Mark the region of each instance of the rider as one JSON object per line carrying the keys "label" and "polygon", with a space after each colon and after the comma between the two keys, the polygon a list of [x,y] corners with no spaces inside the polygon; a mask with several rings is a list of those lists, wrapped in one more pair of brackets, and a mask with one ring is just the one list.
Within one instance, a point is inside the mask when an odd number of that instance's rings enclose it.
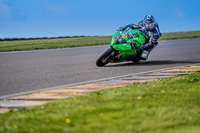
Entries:
{"label": "rider", "polygon": [[155,20],[153,16],[151,15],[146,15],[143,20],[136,24],[130,24],[126,26],[122,27],[119,28],[120,31],[122,31],[129,27],[131,27],[133,29],[137,29],[143,33],[147,41],[143,45],[139,46],[136,45],[136,42],[135,44],[133,40],[132,43],[135,47],[138,53],[140,53],[139,55],[139,59],[146,60],[152,49],[156,46],[157,46],[159,38],[163,35],[160,32],[158,24]]}

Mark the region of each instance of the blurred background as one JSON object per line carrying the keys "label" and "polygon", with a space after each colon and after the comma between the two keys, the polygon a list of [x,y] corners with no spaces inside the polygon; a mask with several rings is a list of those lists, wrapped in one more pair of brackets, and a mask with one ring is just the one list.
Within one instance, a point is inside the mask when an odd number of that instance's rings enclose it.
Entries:
{"label": "blurred background", "polygon": [[132,23],[137,23],[144,18],[145,15],[150,14],[154,16],[160,27],[161,33],[173,32],[192,31],[196,31],[200,30],[200,7],[199,9],[200,1],[198,0],[145,0],[141,1],[137,0],[103,0],[99,1],[89,0],[24,0],[0,0],[0,38],[41,37],[48,37],[71,36],[106,36],[114,34],[117,29],[122,26]]}

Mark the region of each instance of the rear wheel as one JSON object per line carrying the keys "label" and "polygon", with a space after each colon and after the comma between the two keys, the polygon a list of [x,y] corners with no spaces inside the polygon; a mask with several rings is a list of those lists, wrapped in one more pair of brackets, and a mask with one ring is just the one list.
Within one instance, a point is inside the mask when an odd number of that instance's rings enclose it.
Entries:
{"label": "rear wheel", "polygon": [[96,65],[100,67],[105,65],[112,61],[112,55],[111,57],[112,52],[114,52],[111,47],[107,49],[97,58],[96,63]]}
{"label": "rear wheel", "polygon": [[132,62],[137,63],[141,60],[137,57],[133,59],[132,58]]}

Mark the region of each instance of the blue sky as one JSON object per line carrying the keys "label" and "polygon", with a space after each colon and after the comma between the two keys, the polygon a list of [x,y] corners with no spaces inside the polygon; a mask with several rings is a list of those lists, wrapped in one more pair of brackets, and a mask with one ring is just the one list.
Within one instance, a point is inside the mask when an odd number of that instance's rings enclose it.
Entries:
{"label": "blue sky", "polygon": [[0,38],[29,37],[47,37],[70,36],[77,36],[81,35],[90,36],[102,36],[113,35],[118,28],[125,25],[132,23],[136,23],[141,20],[146,14],[150,14],[154,16],[160,27],[162,33],[170,32],[189,31],[200,30],[200,0],[130,0],[0,0]]}

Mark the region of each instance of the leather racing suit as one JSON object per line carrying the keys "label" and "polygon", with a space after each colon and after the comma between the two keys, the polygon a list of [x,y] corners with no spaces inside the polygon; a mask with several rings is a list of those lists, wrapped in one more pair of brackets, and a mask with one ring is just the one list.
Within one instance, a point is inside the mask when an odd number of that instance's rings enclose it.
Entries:
{"label": "leather racing suit", "polygon": [[122,31],[129,27],[133,29],[137,29],[142,32],[145,37],[147,41],[146,40],[145,44],[141,45],[139,49],[141,50],[137,52],[140,52],[140,57],[138,58],[146,60],[147,59],[149,54],[154,47],[157,46],[158,42],[159,39],[162,35],[159,28],[158,24],[155,20],[153,23],[153,28],[150,30],[146,30],[145,25],[143,20],[142,19],[139,23],[135,24],[130,24],[123,27],[120,27],[120,31],[121,29]]}

